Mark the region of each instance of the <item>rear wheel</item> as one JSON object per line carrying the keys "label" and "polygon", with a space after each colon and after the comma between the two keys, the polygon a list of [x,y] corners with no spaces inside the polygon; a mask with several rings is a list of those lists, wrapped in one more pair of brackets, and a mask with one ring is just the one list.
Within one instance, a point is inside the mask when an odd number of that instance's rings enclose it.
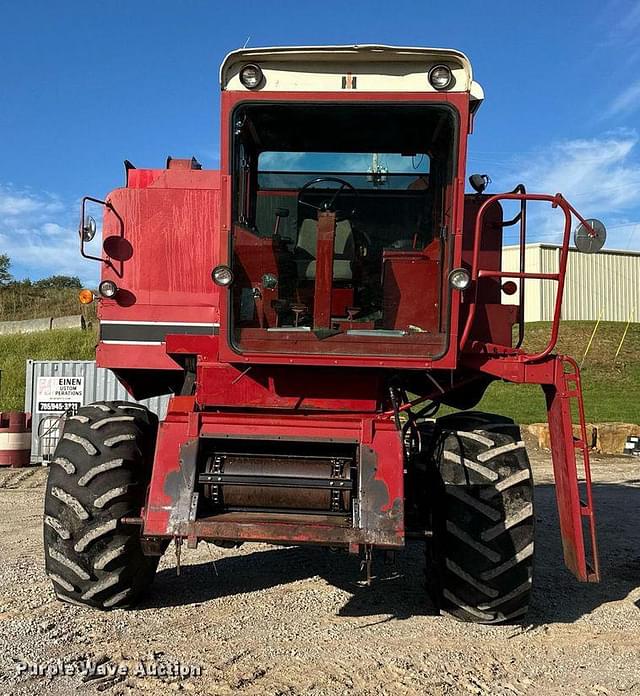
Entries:
{"label": "rear wheel", "polygon": [[44,522],[45,566],[58,598],[66,602],[108,609],[133,605],[153,581],[159,557],[144,556],[140,541],[140,527],[122,524],[122,517],[139,516],[150,479],[158,421],[156,416],[141,406],[124,402],[102,402],[80,408],[77,414],[68,418],[50,468],[46,492]]}
{"label": "rear wheel", "polygon": [[461,620],[482,623],[500,623],[521,617],[527,613],[532,580],[534,552],[533,484],[529,462],[518,426],[508,418],[477,412],[462,412],[437,419],[431,461],[429,493],[434,536],[428,550],[432,576],[430,584],[441,610]]}

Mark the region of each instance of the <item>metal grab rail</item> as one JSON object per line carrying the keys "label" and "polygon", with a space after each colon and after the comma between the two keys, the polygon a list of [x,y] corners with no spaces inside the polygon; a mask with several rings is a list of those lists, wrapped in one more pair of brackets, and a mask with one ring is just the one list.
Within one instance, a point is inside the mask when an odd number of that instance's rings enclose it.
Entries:
{"label": "metal grab rail", "polygon": [[108,259],[106,259],[85,253],[85,240],[83,232],[84,222],[85,224],[86,204],[88,202],[92,202],[111,209],[112,207],[109,202],[89,196],[84,196],[81,201],[81,209],[79,229],[80,245],[80,253],[82,257],[91,260],[95,260],[106,264],[111,265]]}
{"label": "metal grab rail", "polygon": [[[571,232],[572,215],[576,217],[586,228],[591,236],[597,235],[592,227],[560,193],[554,195],[542,194],[529,194],[524,191],[524,187],[519,186],[513,192],[497,194],[488,198],[479,209],[475,224],[471,276],[475,298],[469,304],[469,311],[460,341],[460,350],[463,350],[469,339],[475,317],[478,300],[478,279],[483,278],[521,278],[520,291],[520,335],[517,348],[521,345],[524,331],[523,298],[524,279],[554,280],[558,283],[550,339],[544,350],[534,354],[521,353],[522,361],[529,362],[539,360],[550,354],[557,342]],[[488,207],[500,200],[515,200],[521,202],[521,212],[510,224],[520,221],[520,271],[509,271],[480,269],[479,264],[484,216]],[[551,203],[552,208],[561,208],[565,217],[564,231],[559,262],[559,269],[557,273],[529,273],[525,271],[526,219],[526,201],[539,201]],[[514,348],[508,348],[512,353]]]}
{"label": "metal grab rail", "polygon": [[[521,273],[525,272],[525,254],[526,220],[526,200],[521,200],[520,205],[520,212],[512,220],[502,223],[503,228],[512,226],[519,222],[519,242],[520,246],[519,263],[519,269]],[[524,313],[520,310],[518,320],[518,340],[515,347],[516,349],[520,348],[524,340],[525,327],[524,322]],[[523,307],[525,300],[525,284],[521,282],[519,290],[519,304]],[[526,190],[523,184],[519,184],[511,193],[519,193],[526,194]]]}
{"label": "metal grab rail", "polygon": [[111,268],[118,277],[123,278],[124,261],[121,259],[115,259],[119,261],[119,268],[117,268],[112,259],[101,256],[97,256],[86,253],[85,248],[85,241],[83,233],[83,229],[86,216],[86,206],[87,202],[92,202],[103,206],[114,214],[118,222],[120,238],[124,239],[124,222],[109,200],[104,200],[89,196],[84,196],[81,201],[81,208],[79,229],[80,247],[80,253],[83,258],[100,262]]}

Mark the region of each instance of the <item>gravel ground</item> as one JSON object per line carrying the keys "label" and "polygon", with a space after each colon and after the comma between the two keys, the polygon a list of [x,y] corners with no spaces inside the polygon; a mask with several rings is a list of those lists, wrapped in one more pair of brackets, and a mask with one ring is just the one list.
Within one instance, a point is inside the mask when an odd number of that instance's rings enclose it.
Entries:
{"label": "gravel ground", "polygon": [[[204,544],[183,554],[181,576],[176,576],[174,555],[165,554],[149,600],[137,610],[102,613],[57,602],[42,567],[41,520],[46,469],[0,472],[0,694],[165,694],[183,690],[197,694],[406,694],[594,694],[640,694],[640,460],[597,457],[593,463],[604,583],[584,586],[575,582],[562,565],[548,453],[532,452],[536,478],[537,524],[536,588],[532,609],[525,623],[502,627],[473,626],[435,615],[424,595],[421,549],[413,545],[397,557],[395,565],[385,565],[382,556],[375,561],[376,580],[371,588],[362,585],[357,558],[314,548],[280,548],[251,543],[232,551]],[[98,667],[94,678],[86,678],[87,660]],[[175,676],[178,663],[190,676]]]}

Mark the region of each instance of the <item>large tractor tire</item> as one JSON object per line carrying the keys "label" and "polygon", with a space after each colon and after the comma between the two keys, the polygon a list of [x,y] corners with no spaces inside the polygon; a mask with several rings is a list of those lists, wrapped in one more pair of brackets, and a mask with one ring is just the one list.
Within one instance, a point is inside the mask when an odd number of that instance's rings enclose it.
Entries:
{"label": "large tractor tire", "polygon": [[527,613],[533,573],[534,535],[533,483],[529,461],[518,427],[511,419],[479,412],[462,412],[439,418],[436,422],[431,460],[430,503],[434,536],[428,547],[428,559],[435,574],[430,583],[441,611],[464,621],[480,623],[502,623],[523,617]]}
{"label": "large tractor tire", "polygon": [[150,479],[158,422],[156,416],[141,406],[124,402],[104,402],[82,407],[77,414],[67,419],[49,471],[45,501],[44,524],[45,567],[58,598],[65,602],[107,609],[119,608],[135,604],[152,582],[159,560],[159,556],[144,556],[140,541],[140,526],[122,524],[122,517],[139,516]]}

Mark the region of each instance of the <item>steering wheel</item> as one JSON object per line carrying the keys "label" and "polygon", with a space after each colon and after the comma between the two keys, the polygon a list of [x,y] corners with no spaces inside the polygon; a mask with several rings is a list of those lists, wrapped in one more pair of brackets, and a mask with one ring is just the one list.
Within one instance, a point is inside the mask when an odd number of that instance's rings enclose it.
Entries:
{"label": "steering wheel", "polygon": [[[301,188],[298,195],[298,200],[300,204],[312,208],[318,212],[327,211],[335,212],[334,207],[337,198],[343,193],[345,189],[349,189],[353,193],[355,198],[354,207],[351,211],[349,216],[354,216],[358,197],[358,192],[351,183],[343,179],[335,177],[319,177],[306,182]],[[317,184],[326,182],[336,183],[340,185],[329,200],[324,202],[319,207],[301,199],[302,193]]]}

